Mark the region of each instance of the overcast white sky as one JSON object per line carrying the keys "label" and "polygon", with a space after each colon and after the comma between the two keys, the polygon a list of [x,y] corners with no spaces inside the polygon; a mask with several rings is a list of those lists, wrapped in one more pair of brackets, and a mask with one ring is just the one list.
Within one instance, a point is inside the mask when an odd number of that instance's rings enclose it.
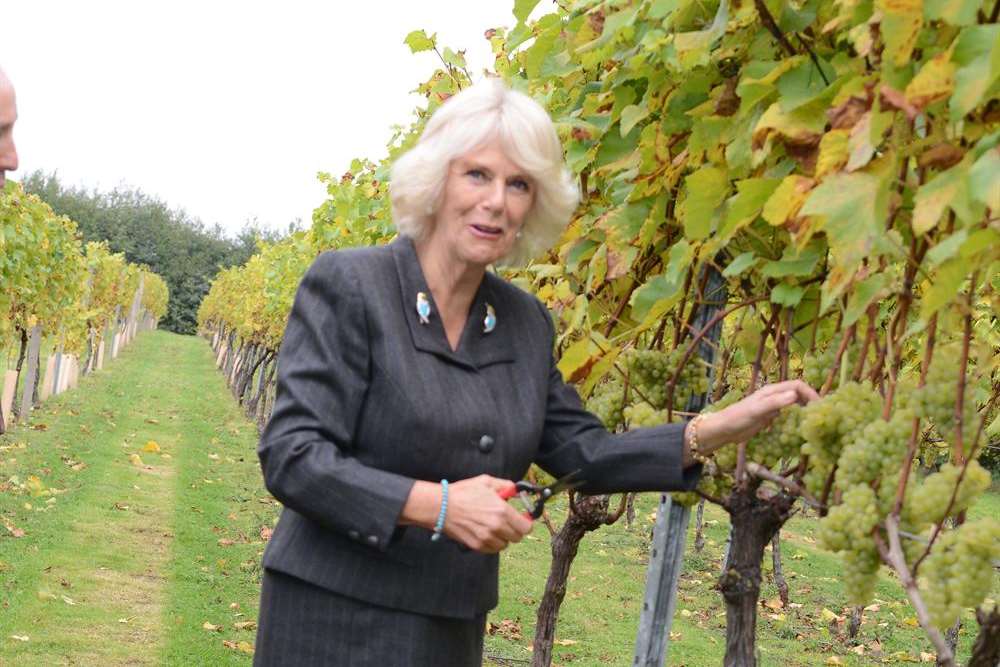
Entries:
{"label": "overcast white sky", "polygon": [[431,74],[438,61],[432,51],[412,55],[402,39],[414,28],[438,33],[438,45],[464,50],[475,79],[493,62],[484,30],[514,24],[512,0],[346,0],[268,2],[200,0],[60,1],[5,2],[0,15],[0,64],[15,84],[20,118],[14,128],[21,168],[10,176],[16,180],[34,169],[57,170],[64,183],[108,190],[120,184],[138,187],[212,226],[217,221],[232,234],[253,216],[269,227],[283,229],[296,217],[309,226],[312,212],[326,194],[314,176],[318,171],[343,172],[353,157],[382,158],[392,125],[407,122],[420,97],[408,93]]}

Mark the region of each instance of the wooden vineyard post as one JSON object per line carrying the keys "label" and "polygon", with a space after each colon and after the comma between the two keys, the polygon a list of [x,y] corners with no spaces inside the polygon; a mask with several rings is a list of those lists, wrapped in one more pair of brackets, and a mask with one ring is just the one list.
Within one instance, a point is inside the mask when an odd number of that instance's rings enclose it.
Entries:
{"label": "wooden vineyard post", "polygon": [[[678,579],[682,568],[687,529],[690,519],[690,507],[673,503],[669,494],[661,494],[650,552],[645,591],[637,635],[633,663],[633,667],[659,667],[664,665],[668,653],[670,628],[676,605]],[[708,273],[702,302],[692,323],[694,331],[701,331],[725,305],[727,294],[725,281],[716,269],[706,266]],[[710,370],[708,387],[705,393],[692,396],[687,405],[687,412],[699,413],[705,406],[711,393],[714,380],[714,352],[721,334],[722,324],[721,318],[699,342],[698,356],[708,364]]]}
{"label": "wooden vineyard post", "polygon": [[32,396],[37,376],[40,370],[39,366],[41,341],[41,328],[38,324],[31,328],[30,334],[27,359],[28,363],[26,376],[19,415],[22,422],[27,421],[33,404]]}

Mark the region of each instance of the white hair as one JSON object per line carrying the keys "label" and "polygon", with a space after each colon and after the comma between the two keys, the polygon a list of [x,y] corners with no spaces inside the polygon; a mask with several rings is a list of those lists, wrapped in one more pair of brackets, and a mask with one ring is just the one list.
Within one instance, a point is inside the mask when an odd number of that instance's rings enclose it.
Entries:
{"label": "white hair", "polygon": [[489,77],[449,98],[432,116],[415,146],[396,160],[391,170],[390,191],[393,218],[400,234],[417,239],[426,236],[442,196],[450,164],[455,159],[493,140],[498,140],[506,155],[530,176],[535,185],[535,201],[511,250],[501,263],[509,265],[523,264],[552,246],[560,236],[579,200],[579,191],[572,175],[564,163],[562,147],[549,115],[541,106],[527,95],[510,89],[498,78]]}

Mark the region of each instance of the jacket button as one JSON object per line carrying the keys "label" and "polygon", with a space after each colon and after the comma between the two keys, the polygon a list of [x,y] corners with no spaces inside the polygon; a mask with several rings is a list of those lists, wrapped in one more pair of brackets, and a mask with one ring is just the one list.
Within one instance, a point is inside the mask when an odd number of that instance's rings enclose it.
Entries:
{"label": "jacket button", "polygon": [[359,531],[355,530],[350,530],[348,534],[349,537],[353,540],[358,540],[360,539],[360,535]]}
{"label": "jacket button", "polygon": [[478,449],[483,453],[488,453],[493,450],[494,444],[494,440],[491,436],[487,435],[482,435],[478,443]]}
{"label": "jacket button", "polygon": [[370,545],[374,546],[377,546],[379,541],[378,537],[375,535],[370,535],[367,537],[367,541]]}

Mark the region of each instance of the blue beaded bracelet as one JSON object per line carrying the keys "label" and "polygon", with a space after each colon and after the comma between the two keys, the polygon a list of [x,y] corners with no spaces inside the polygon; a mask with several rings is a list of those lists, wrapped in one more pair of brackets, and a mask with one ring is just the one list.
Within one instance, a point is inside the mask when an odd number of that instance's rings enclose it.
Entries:
{"label": "blue beaded bracelet", "polygon": [[442,494],[442,498],[440,510],[437,521],[431,539],[433,541],[438,541],[442,534],[444,526],[447,508],[448,490],[448,482],[445,478],[441,480]]}

